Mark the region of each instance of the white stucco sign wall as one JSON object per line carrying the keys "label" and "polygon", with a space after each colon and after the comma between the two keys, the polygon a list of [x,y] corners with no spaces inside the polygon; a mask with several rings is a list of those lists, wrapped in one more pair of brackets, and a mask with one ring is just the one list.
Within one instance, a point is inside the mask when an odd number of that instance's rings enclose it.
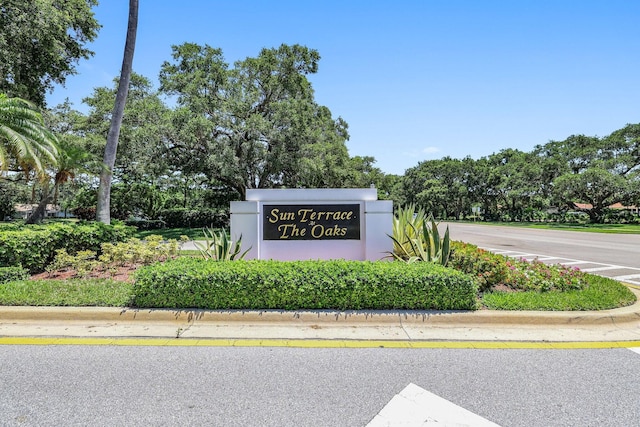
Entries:
{"label": "white stucco sign wall", "polygon": [[250,259],[298,260],[317,259],[381,260],[392,250],[392,240],[388,236],[392,234],[392,201],[377,201],[377,189],[285,189],[247,190],[246,201],[231,203],[231,238],[235,240],[242,236],[242,250],[252,247],[245,258]]}

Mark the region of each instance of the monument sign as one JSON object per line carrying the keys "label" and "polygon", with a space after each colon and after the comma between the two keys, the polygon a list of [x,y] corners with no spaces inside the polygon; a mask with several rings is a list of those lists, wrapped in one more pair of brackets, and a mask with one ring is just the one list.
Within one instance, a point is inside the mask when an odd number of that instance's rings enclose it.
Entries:
{"label": "monument sign", "polygon": [[280,260],[325,259],[380,260],[392,249],[392,241],[388,236],[392,234],[392,201],[377,201],[377,189],[289,189],[247,190],[247,200],[243,202],[231,202],[231,236],[236,241],[241,234],[243,250],[252,247],[245,259],[275,259]]}

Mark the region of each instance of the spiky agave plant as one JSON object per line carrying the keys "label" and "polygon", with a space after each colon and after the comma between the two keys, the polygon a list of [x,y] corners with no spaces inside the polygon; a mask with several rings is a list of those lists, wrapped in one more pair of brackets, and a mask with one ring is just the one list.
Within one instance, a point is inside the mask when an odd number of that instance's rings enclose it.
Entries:
{"label": "spiky agave plant", "polygon": [[224,229],[217,232],[210,228],[202,228],[205,236],[205,243],[194,242],[201,254],[205,259],[217,261],[226,261],[239,260],[244,258],[251,248],[241,253],[242,236],[240,236],[236,242],[233,242]]}
{"label": "spiky agave plant", "polygon": [[431,262],[446,266],[448,262],[450,253],[450,237],[448,226],[443,237],[440,237],[438,226],[432,215],[427,215],[421,207],[416,211],[415,205],[410,205],[405,208],[399,207],[394,217],[392,241],[394,242],[394,250],[389,255],[395,259],[410,263],[418,261]]}

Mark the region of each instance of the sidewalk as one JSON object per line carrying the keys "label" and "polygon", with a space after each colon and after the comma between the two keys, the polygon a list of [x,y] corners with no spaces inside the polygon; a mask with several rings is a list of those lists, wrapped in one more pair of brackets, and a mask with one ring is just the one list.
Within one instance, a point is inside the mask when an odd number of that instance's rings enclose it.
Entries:
{"label": "sidewalk", "polygon": [[538,342],[632,342],[633,346],[640,346],[640,291],[632,288],[639,301],[632,306],[610,310],[586,312],[542,312],[481,310],[472,312],[430,311],[279,311],[275,310],[255,311],[164,310],[160,309],[37,307],[0,307],[0,337],[160,338],[164,339],[279,340],[334,340],[419,342],[448,341]]}

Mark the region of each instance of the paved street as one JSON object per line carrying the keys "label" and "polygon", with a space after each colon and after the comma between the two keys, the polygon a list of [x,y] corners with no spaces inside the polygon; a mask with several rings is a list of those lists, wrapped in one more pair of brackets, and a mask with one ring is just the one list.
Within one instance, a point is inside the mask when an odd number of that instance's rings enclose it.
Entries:
{"label": "paved street", "polygon": [[627,349],[573,350],[374,349],[166,347],[65,346],[0,346],[0,393],[0,426],[42,425],[146,425],[303,426],[364,426],[371,422],[378,412],[411,383],[501,426],[636,426],[640,413],[637,397],[637,385],[640,381],[640,354]]}

